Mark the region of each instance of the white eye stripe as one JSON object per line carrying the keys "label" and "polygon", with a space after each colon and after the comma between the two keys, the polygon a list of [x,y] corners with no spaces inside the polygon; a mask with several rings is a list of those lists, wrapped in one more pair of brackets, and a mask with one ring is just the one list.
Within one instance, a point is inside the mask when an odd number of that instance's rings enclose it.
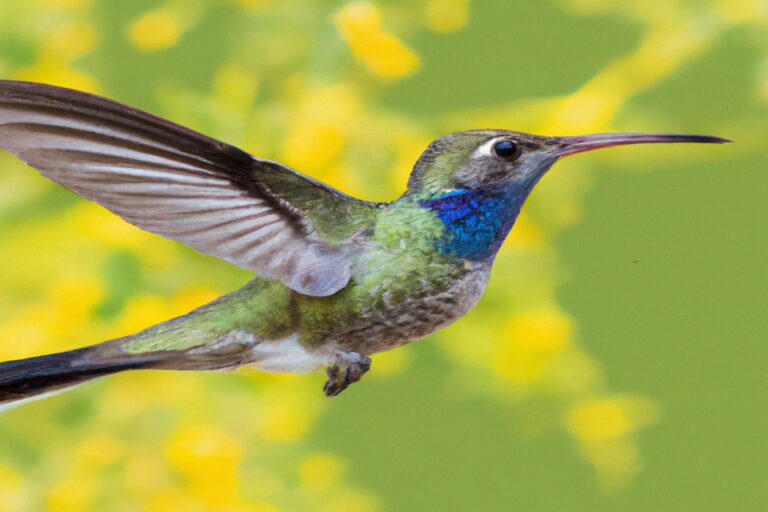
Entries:
{"label": "white eye stripe", "polygon": [[493,147],[498,141],[508,138],[504,136],[501,136],[490,139],[476,149],[472,156],[473,159],[477,158],[477,159],[490,157],[494,155],[493,151]]}

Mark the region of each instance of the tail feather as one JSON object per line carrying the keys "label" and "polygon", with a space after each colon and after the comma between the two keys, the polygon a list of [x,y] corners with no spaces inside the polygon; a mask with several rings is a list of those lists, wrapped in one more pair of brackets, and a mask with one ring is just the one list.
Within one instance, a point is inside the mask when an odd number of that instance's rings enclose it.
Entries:
{"label": "tail feather", "polygon": [[[79,349],[14,361],[0,362],[0,410],[74,386],[96,378],[127,370],[146,369],[187,370],[212,370],[236,367],[249,362],[252,356],[253,340],[222,336],[216,331],[206,332],[195,319],[195,315],[205,315],[205,307],[182,318],[174,319],[150,328],[135,335],[111,340]],[[165,348],[172,343],[189,337],[188,346]],[[224,303],[219,301],[211,304],[217,307]],[[136,351],[137,345],[144,351]],[[188,321],[179,322],[183,318]]]}
{"label": "tail feather", "polygon": [[13,404],[18,401],[23,401],[82,383],[95,378],[126,370],[144,368],[152,363],[146,359],[106,360],[95,356],[92,346],[65,352],[0,363],[0,406]]}

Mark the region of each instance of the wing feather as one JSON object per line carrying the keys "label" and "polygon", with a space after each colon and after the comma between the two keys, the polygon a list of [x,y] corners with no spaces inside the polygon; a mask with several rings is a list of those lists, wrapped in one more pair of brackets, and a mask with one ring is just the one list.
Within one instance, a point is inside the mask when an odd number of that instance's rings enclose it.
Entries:
{"label": "wing feather", "polygon": [[353,227],[348,215],[350,208],[373,208],[379,205],[358,201],[273,162],[258,159],[238,149],[147,113],[90,94],[39,84],[0,80],[0,145],[45,175],[86,198],[98,202],[135,226],[185,243],[198,250],[269,277],[279,279],[298,292],[315,296],[331,295],[346,285],[350,278],[350,259],[347,245],[326,239],[312,220],[317,208],[323,214],[314,219],[329,227],[336,217],[342,233],[346,225]]}

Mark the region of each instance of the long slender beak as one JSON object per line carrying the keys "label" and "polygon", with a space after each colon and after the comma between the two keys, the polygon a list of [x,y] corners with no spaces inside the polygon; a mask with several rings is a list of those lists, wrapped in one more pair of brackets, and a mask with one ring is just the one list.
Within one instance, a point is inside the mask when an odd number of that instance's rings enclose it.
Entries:
{"label": "long slender beak", "polygon": [[558,141],[561,145],[556,153],[558,158],[582,152],[621,145],[655,143],[727,143],[732,141],[727,139],[705,135],[654,133],[619,133],[615,134],[599,134],[565,137],[561,137]]}

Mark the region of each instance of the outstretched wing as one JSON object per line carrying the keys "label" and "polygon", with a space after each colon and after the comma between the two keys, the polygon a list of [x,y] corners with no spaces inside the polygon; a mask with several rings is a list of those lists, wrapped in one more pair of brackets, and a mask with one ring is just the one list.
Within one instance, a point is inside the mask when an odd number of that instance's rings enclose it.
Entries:
{"label": "outstretched wing", "polygon": [[281,281],[298,292],[314,296],[327,296],[346,286],[350,276],[350,261],[344,247],[334,243],[313,224],[313,216],[327,226],[330,218],[336,222],[335,234],[351,229],[355,210],[372,210],[376,205],[358,201],[274,162],[258,159],[239,149],[144,112],[90,94],[39,84],[0,80],[0,145],[51,179],[100,204],[140,228],[185,243],[198,250]]}

